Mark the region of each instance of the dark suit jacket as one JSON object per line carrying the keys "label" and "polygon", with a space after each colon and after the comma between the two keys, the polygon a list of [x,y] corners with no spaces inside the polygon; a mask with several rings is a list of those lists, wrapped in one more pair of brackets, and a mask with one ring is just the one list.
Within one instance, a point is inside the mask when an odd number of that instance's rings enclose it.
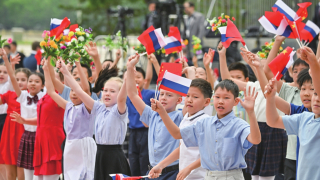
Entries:
{"label": "dark suit jacket", "polygon": [[[191,59],[193,55],[192,50],[193,45],[192,44],[192,36],[194,35],[202,40],[205,33],[205,28],[206,30],[205,23],[205,18],[202,14],[198,12],[194,12],[192,15],[191,19],[190,17],[189,31],[189,35],[188,40],[189,42],[187,46],[189,51],[188,54],[188,59]],[[192,62],[191,60],[190,62]]]}
{"label": "dark suit jacket", "polygon": [[20,55],[21,59],[18,65],[17,63],[15,66],[15,69],[22,68],[23,68],[23,62],[25,58],[25,55],[23,53],[19,52],[17,53]]}
{"label": "dark suit jacket", "polygon": [[[31,54],[30,56],[25,58],[23,62],[23,67],[26,68],[30,69],[30,71],[35,72],[36,72],[37,68],[37,61],[35,57],[35,54]],[[39,72],[43,72],[42,68],[38,69],[41,71]]]}
{"label": "dark suit jacket", "polygon": [[313,19],[313,21],[319,28],[320,26],[320,17],[319,10],[320,8],[319,3],[316,3],[315,12]]}

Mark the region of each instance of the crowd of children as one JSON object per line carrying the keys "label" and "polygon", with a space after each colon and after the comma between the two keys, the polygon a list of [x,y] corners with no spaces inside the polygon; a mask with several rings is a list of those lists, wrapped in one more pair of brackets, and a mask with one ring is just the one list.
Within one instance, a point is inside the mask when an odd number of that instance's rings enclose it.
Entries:
{"label": "crowd of children", "polygon": [[[218,81],[209,65],[215,53],[211,49],[203,57],[204,67],[189,67],[185,61],[181,60],[184,77],[193,80],[185,97],[173,91],[159,89],[158,96],[154,90],[148,90],[152,76],[153,66],[159,76],[160,67],[156,58],[153,54],[147,56],[148,60],[147,72],[137,65],[140,60],[140,54],[131,55],[127,61],[127,68],[122,76],[118,71],[117,64],[122,54],[118,51],[116,61],[108,60],[101,63],[96,44],[90,42],[85,48],[94,61],[94,68],[76,61],[74,65],[65,63],[64,59],[57,59],[55,68],[51,65],[49,57],[41,62],[44,74],[23,68],[15,69],[20,57],[16,56],[9,59],[5,51],[0,48],[0,55],[5,63],[0,65],[0,164],[5,167],[6,180],[59,180],[61,173],[65,179],[111,180],[110,174],[123,174],[131,176],[149,176],[145,179],[170,180],[209,180],[232,179],[273,180],[276,176],[284,174],[284,180],[301,180],[320,179],[317,162],[318,153],[320,121],[320,83],[316,79],[320,74],[320,46],[316,55],[309,47],[303,47],[298,50],[298,58],[291,67],[293,82],[276,81],[268,65],[278,54],[278,50],[285,38],[281,36],[277,36],[267,59],[261,59],[254,53],[241,48],[243,59],[253,71],[258,81],[253,82],[249,81],[249,72],[247,66],[239,62],[227,65],[226,56],[226,48],[220,43],[217,48],[220,61],[221,82]],[[126,138],[127,132],[131,133],[128,140],[128,158],[124,152],[122,146]]]}

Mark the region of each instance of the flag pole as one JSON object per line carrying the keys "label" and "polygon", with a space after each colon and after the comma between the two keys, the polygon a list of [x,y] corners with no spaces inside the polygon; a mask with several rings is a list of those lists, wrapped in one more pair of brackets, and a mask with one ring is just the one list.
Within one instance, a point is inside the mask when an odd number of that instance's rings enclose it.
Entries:
{"label": "flag pole", "polygon": [[297,37],[296,40],[300,48],[302,48],[302,46],[299,41]]}
{"label": "flag pole", "polygon": [[247,51],[249,51],[246,45],[244,46]]}
{"label": "flag pole", "polygon": [[157,82],[155,90],[155,94],[154,99],[157,99],[157,92],[158,88],[158,84]]}
{"label": "flag pole", "polygon": [[[274,79],[278,79],[277,78],[279,74],[279,70],[274,78]],[[267,92],[267,90],[265,90],[264,93],[265,95]]]}
{"label": "flag pole", "polygon": [[147,54],[147,52],[146,52],[143,53],[138,55],[143,56]]}
{"label": "flag pole", "polygon": [[300,37],[299,32],[296,25],[296,22],[294,21],[295,28],[297,32],[299,40],[296,38],[297,41],[301,49],[302,45],[300,44],[302,44],[300,40]]}
{"label": "flag pole", "polygon": [[308,46],[310,42],[307,42],[305,46]]}

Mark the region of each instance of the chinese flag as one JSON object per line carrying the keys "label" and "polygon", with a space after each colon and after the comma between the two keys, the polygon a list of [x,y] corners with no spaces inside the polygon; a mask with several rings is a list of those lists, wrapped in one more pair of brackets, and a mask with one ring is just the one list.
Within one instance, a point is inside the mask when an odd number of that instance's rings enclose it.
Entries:
{"label": "chinese flag", "polygon": [[182,74],[182,64],[180,63],[162,63],[160,69],[158,78],[157,83],[163,79],[163,74],[164,76],[165,71],[167,71],[174,74],[181,76]]}
{"label": "chinese flag", "polygon": [[305,2],[303,3],[298,3],[299,8],[297,12],[297,15],[301,17],[302,20],[306,19],[308,15],[308,13],[307,8],[313,3],[309,2]]}

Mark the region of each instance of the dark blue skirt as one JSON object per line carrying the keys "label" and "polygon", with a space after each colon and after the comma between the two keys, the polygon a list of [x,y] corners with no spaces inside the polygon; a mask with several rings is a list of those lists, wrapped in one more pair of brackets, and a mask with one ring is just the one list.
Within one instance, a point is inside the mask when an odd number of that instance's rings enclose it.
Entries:
{"label": "dark blue skirt", "polygon": [[0,139],[1,141],[2,132],[6,118],[7,114],[0,114]]}
{"label": "dark blue skirt", "polygon": [[284,173],[284,163],[286,155],[287,145],[288,138],[285,130],[281,129],[273,128],[269,127],[266,123],[258,122],[261,134],[261,143],[257,145],[253,145],[248,151],[245,157],[246,162],[247,166],[246,172],[252,175],[267,176],[274,176],[279,173]]}

